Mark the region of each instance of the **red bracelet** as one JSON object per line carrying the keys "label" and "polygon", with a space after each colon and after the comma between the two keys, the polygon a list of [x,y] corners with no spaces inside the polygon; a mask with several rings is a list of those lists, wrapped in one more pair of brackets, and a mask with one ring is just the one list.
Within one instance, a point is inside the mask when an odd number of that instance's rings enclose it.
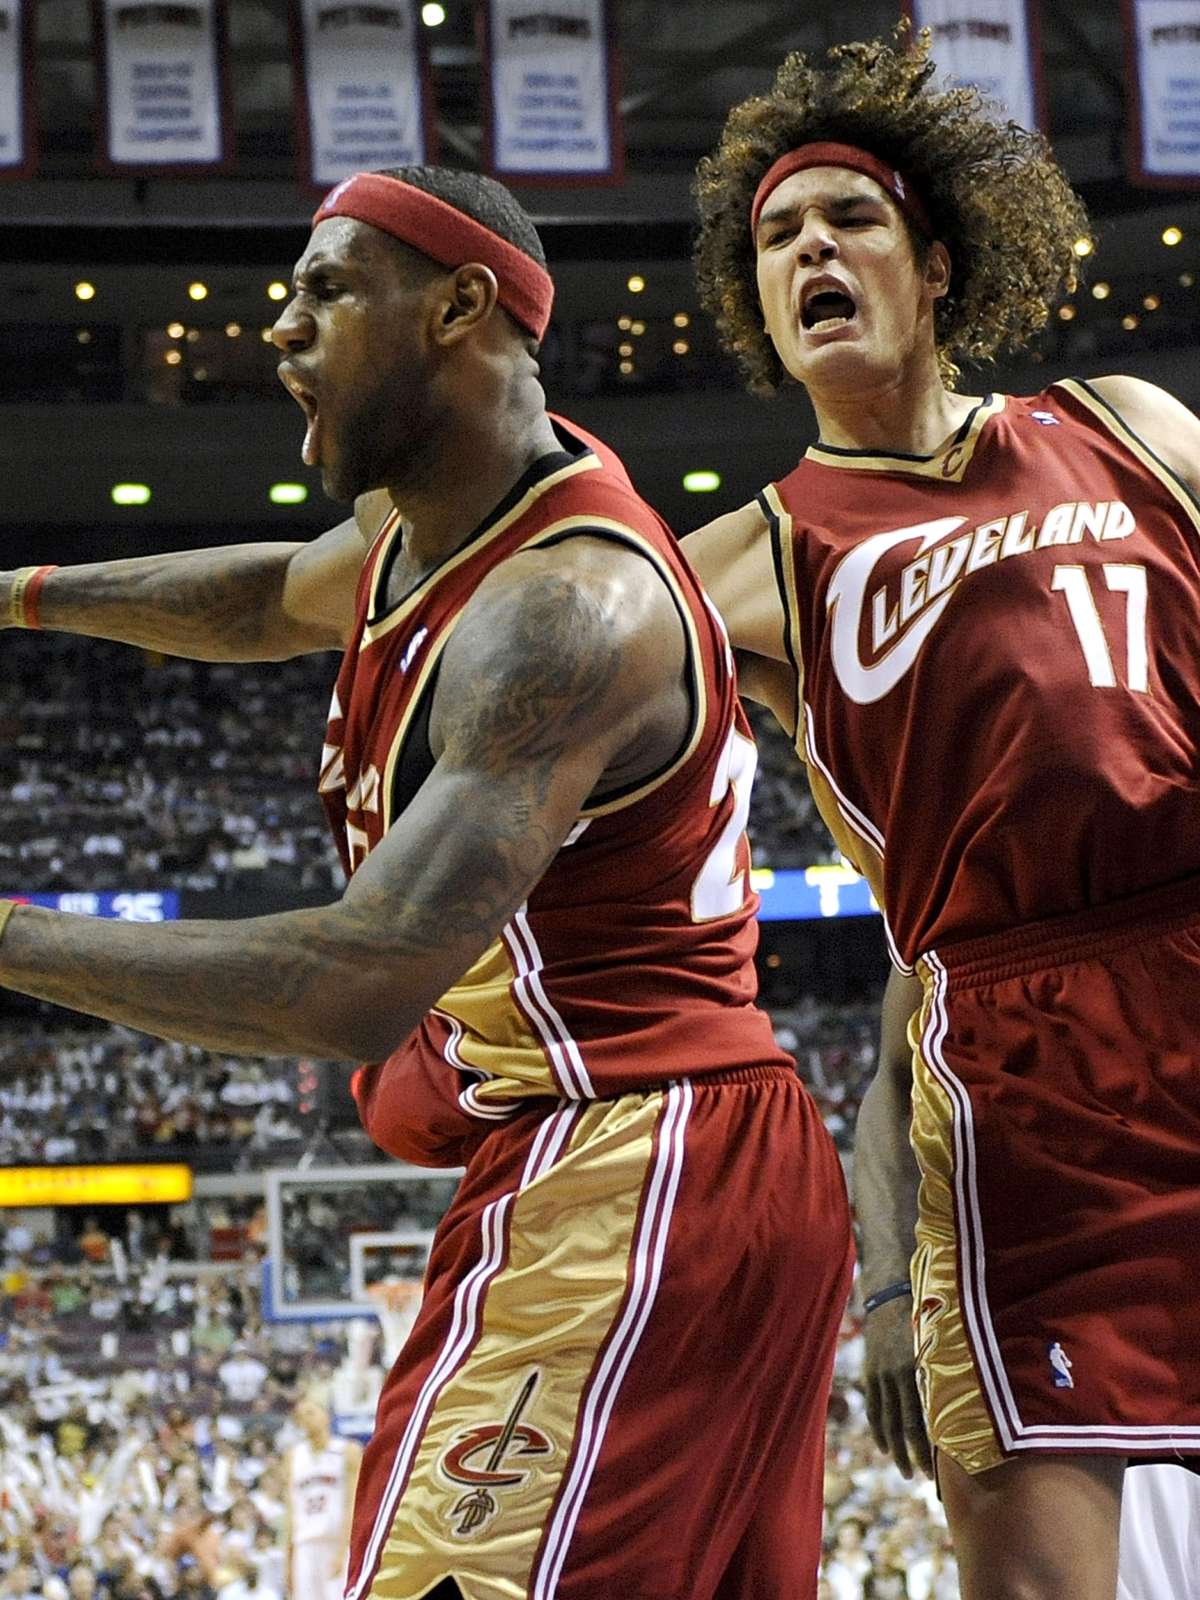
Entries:
{"label": "red bracelet", "polygon": [[47,577],[58,568],[56,564],[48,564],[40,567],[31,575],[23,593],[22,602],[24,625],[27,629],[39,629],[41,625],[38,616],[37,604],[41,589]]}

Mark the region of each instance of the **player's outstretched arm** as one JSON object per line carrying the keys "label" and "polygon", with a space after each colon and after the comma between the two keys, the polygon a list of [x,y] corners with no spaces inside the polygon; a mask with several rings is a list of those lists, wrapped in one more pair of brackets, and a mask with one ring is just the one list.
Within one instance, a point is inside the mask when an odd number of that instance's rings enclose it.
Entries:
{"label": "player's outstretched arm", "polygon": [[[330,906],[238,921],[189,921],[152,925],[104,922],[17,905],[0,933],[0,985],[146,1031],[219,1050],[375,1061],[386,1057],[490,944],[544,873],[610,763],[617,770],[642,739],[655,707],[680,690],[683,633],[664,585],[622,586],[621,572],[638,557],[610,556],[611,577],[575,578],[559,552],[508,561],[467,607],[443,655],[431,721],[436,767],[411,803],[353,876],[341,900]],[[673,738],[684,736],[686,708]]]}
{"label": "player's outstretched arm", "polygon": [[[123,642],[193,659],[220,661],[276,660],[344,646],[352,628],[357,580],[368,545],[387,513],[378,493],[361,497],[356,515],[311,542],[252,543],[56,568],[45,578],[36,600],[39,627]],[[17,573],[0,573],[0,625],[21,626]]]}
{"label": "player's outstretched arm", "polygon": [[[909,1279],[914,1242],[919,1176],[910,1141],[912,1062],[907,1025],[921,1003],[921,982],[892,969],[883,1001],[879,1060],[876,1075],[863,1100],[857,1123],[852,1183],[864,1299]],[[891,1454],[906,1477],[916,1464],[931,1472],[931,1454],[916,1386],[912,1325],[913,1303],[911,1293],[902,1293],[871,1310],[865,1321],[865,1382],[869,1423],[879,1448]]]}

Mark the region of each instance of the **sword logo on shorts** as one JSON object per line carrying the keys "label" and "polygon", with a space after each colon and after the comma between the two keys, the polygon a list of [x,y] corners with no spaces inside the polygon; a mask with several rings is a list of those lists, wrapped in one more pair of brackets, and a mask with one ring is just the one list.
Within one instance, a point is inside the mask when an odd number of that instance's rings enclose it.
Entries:
{"label": "sword logo on shorts", "polygon": [[469,1487],[469,1492],[459,1497],[449,1513],[456,1537],[469,1538],[487,1525],[500,1509],[495,1491],[520,1485],[528,1478],[531,1470],[518,1464],[523,1460],[553,1455],[554,1444],[539,1430],[520,1421],[536,1390],[540,1374],[535,1371],[527,1377],[502,1423],[487,1423],[460,1430],[439,1462],[440,1471],[451,1482]]}

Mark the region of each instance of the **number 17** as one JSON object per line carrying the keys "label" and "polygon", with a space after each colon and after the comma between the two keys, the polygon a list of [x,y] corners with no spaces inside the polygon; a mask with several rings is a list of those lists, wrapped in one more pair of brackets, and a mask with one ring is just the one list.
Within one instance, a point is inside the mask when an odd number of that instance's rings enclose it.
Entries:
{"label": "number 17", "polygon": [[[1091,683],[1098,687],[1117,687],[1118,683],[1108,643],[1085,568],[1080,565],[1057,565],[1053,571],[1051,589],[1063,593],[1078,636]],[[1147,583],[1145,566],[1107,562],[1101,567],[1108,590],[1126,594],[1126,685],[1129,690],[1144,693],[1149,691],[1146,627],[1147,607]]]}

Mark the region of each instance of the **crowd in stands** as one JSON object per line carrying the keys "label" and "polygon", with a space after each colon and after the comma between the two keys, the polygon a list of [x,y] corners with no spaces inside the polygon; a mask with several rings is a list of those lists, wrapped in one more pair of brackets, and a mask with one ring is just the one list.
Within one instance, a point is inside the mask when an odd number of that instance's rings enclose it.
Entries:
{"label": "crowd in stands", "polygon": [[[336,891],[343,880],[316,794],[316,773],[337,658],[325,653],[288,662],[247,665],[195,663],[68,635],[7,636],[5,673],[0,685],[0,891],[132,890]],[[786,738],[766,713],[752,714],[761,755],[750,827],[757,865],[798,868],[831,858],[831,843],[816,815]]]}
{"label": "crowd in stands", "polygon": [[[14,1253],[10,1236],[0,1296],[0,1600],[284,1600],[284,1451],[297,1436],[289,1421],[290,1406],[302,1393],[318,1393],[335,1403],[341,1377],[354,1358],[346,1330],[363,1324],[264,1324],[252,1248],[245,1264],[213,1277],[163,1274],[161,1249],[136,1260],[131,1241],[108,1241],[125,1261],[125,1277],[149,1312],[142,1326],[113,1336],[96,1309],[107,1269],[87,1266],[41,1274],[27,1253]],[[844,1322],[829,1421],[825,1485],[827,1532],[820,1600],[956,1600],[958,1587],[944,1521],[932,1484],[920,1476],[908,1482],[873,1448],[865,1418],[860,1314],[853,1306]]]}

